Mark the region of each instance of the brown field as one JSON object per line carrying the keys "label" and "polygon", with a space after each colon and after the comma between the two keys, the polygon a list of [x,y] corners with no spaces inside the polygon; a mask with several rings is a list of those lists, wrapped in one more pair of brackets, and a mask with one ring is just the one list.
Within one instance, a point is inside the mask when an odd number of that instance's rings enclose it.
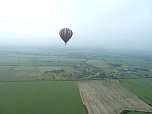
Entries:
{"label": "brown field", "polygon": [[78,82],[78,84],[80,92],[84,105],[86,105],[89,114],[119,114],[124,110],[134,110],[146,112],[152,112],[152,107],[147,104],[141,100],[135,95],[128,90],[123,87],[118,83],[120,82],[114,81],[81,81],[83,82]]}

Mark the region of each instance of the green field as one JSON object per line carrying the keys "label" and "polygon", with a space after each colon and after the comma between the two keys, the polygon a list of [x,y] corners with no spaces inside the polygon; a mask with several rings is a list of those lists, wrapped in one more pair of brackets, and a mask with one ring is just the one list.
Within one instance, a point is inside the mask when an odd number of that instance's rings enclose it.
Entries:
{"label": "green field", "polygon": [[[61,52],[61,49],[58,54],[53,53],[54,51],[50,54],[44,50],[44,52],[31,52],[27,53],[23,52],[13,52],[11,53],[6,51],[4,54],[4,52],[0,52],[1,53],[0,58],[0,81],[16,81],[49,80],[68,80],[89,79],[94,79],[115,78],[113,79],[120,78],[136,78],[141,77],[139,78],[148,77],[152,77],[152,60],[146,60],[146,56],[145,58],[137,57],[133,57],[128,55],[124,55],[120,53],[119,54],[109,53],[107,52],[108,55],[99,52],[94,55],[92,52],[86,54],[87,50],[74,53],[76,51],[65,51]],[[91,73],[89,71],[92,69]]]}
{"label": "green field", "polygon": [[[141,79],[124,79],[120,81],[123,86],[125,87],[140,98],[140,99],[144,101],[148,104],[152,106],[152,78],[143,78]],[[146,114],[142,112],[128,112],[130,113],[126,113],[129,114]]]}
{"label": "green field", "polygon": [[0,114],[85,114],[85,110],[79,94],[79,91],[76,83],[75,82],[59,81],[38,81],[34,82],[0,82]]}
{"label": "green field", "polygon": [[[67,51],[57,50],[59,51],[53,50],[49,51],[43,50],[44,51],[28,52],[17,52],[6,52],[8,51],[1,52],[0,59],[0,114],[86,114],[85,109],[81,100],[80,94],[77,85],[74,81],[66,81],[69,80],[82,80],[103,79],[107,80],[116,79],[120,80],[121,84],[138,96],[138,97],[146,102],[150,105],[152,105],[152,79],[148,78],[147,80],[145,77],[152,77],[152,59],[145,60],[147,58],[135,57],[118,53],[98,52],[84,50],[80,51],[72,50]],[[128,112],[133,113],[138,114],[137,112]],[[142,78],[140,79],[132,79],[134,78]]]}
{"label": "green field", "polygon": [[[20,54],[15,56],[9,55],[10,56],[1,55],[0,58],[0,81],[26,81],[39,80],[43,80],[64,79],[69,79],[69,77],[63,77],[66,75],[75,72],[73,73],[78,72],[75,68],[74,70],[70,65],[72,64],[76,64],[84,60],[83,59],[71,58],[70,58],[63,56],[55,56],[51,55],[49,56],[43,55],[39,56],[33,55],[27,55],[21,56]],[[66,72],[60,73],[50,73],[52,74],[48,73],[55,70],[60,70],[62,69]]]}

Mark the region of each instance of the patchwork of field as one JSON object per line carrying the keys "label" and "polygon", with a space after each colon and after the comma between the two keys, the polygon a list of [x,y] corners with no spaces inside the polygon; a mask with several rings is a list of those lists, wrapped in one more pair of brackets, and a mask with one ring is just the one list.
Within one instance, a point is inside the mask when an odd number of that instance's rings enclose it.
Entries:
{"label": "patchwork of field", "polygon": [[97,58],[92,58],[87,60],[86,63],[90,64],[98,68],[99,68],[105,72],[107,77],[112,78],[139,78],[148,77],[152,77],[152,61],[150,60],[146,60],[142,58],[134,57],[122,56],[118,56],[119,55],[115,56],[109,56]]}
{"label": "patchwork of field", "polygon": [[79,92],[77,85],[75,82],[65,81],[37,81],[35,82],[0,82],[0,114],[86,114],[85,111]]}
{"label": "patchwork of field", "polygon": [[[61,50],[57,53],[56,50],[47,51],[29,52],[1,52],[0,59],[0,114],[86,114],[86,108],[88,109],[88,114],[118,114],[123,111],[130,110],[127,114],[144,114],[147,112],[152,112],[152,83],[152,79],[150,79],[152,76],[152,59],[145,57],[140,57],[125,55],[118,53],[110,54],[103,53],[97,52],[99,51],[94,52],[78,51],[78,52],[71,50],[67,52]],[[65,81],[68,80],[75,80],[78,82],[72,81]],[[143,112],[136,112],[138,111],[145,111]],[[83,103],[84,103],[86,107],[84,107]]]}
{"label": "patchwork of field", "polygon": [[145,58],[136,57],[132,57],[128,55],[122,56],[121,54],[117,54],[109,53],[108,55],[104,55],[104,54],[97,51],[96,55],[91,53],[93,52],[87,52],[86,54],[86,50],[81,52],[70,51],[66,52],[66,51],[61,52],[61,49],[57,55],[54,50],[48,51],[44,50],[41,52],[42,51],[34,52],[28,52],[28,53],[23,51],[19,52],[18,51],[14,52],[1,52],[0,50],[1,55],[0,56],[0,81],[25,81],[46,80],[80,80],[85,79],[85,80],[112,78],[110,79],[135,78],[152,77],[152,60],[150,59],[146,60],[146,56]]}
{"label": "patchwork of field", "polygon": [[[151,106],[152,106],[152,78],[143,78],[141,79],[126,79],[120,80],[121,85],[123,85],[125,87],[140,98],[142,100]],[[138,112],[130,112],[127,114],[144,114],[146,113]]]}
{"label": "patchwork of field", "polygon": [[[30,55],[25,55],[7,56],[1,55],[0,58],[0,81],[25,81],[44,80],[52,80],[56,79],[65,80],[69,79],[69,77],[65,77],[67,74],[71,74],[74,72],[80,72],[70,66],[72,64],[78,63],[84,60],[82,59],[70,58],[63,56],[52,56],[54,55],[49,56],[41,55],[42,56]],[[52,73],[52,71],[58,71],[59,73]],[[62,73],[60,73],[60,69],[61,70],[65,71]],[[65,76],[63,76],[64,74]]]}
{"label": "patchwork of field", "polygon": [[83,103],[85,104],[88,110],[89,114],[120,114],[122,111],[127,110],[135,110],[145,112],[152,112],[152,107],[147,104],[141,100],[135,95],[128,90],[123,87],[118,83],[120,82],[110,81],[81,81],[83,82],[78,82],[79,88],[79,89]]}
{"label": "patchwork of field", "polygon": [[152,106],[152,78],[145,78],[141,79],[126,79],[119,81],[121,82],[121,86],[122,85],[135,94],[141,99],[145,101],[147,103]]}

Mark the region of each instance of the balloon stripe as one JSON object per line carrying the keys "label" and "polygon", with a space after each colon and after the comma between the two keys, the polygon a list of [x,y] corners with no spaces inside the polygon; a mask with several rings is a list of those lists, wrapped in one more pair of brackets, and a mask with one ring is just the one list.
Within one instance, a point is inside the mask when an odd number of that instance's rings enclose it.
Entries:
{"label": "balloon stripe", "polygon": [[66,43],[67,41],[66,31],[66,27],[64,30],[64,36]]}
{"label": "balloon stripe", "polygon": [[71,34],[71,30],[69,30],[68,33],[68,38],[70,39]]}
{"label": "balloon stripe", "polygon": [[69,34],[70,30],[67,29],[67,38],[69,41],[70,36],[69,38]]}
{"label": "balloon stripe", "polygon": [[64,29],[64,37],[66,43],[66,29]]}
{"label": "balloon stripe", "polygon": [[66,34],[65,33],[66,38],[65,36],[66,39],[66,43],[68,40],[68,30],[69,29],[65,28]]}
{"label": "balloon stripe", "polygon": [[62,31],[62,38],[64,38],[64,28]]}
{"label": "balloon stripe", "polygon": [[61,38],[63,38],[63,30],[61,30]]}

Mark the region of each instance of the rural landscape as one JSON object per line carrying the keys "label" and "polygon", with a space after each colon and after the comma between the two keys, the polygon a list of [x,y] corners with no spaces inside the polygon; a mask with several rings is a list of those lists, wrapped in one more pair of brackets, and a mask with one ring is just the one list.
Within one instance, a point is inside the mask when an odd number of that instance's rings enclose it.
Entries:
{"label": "rural landscape", "polygon": [[67,49],[63,51],[60,49],[46,49],[24,50],[15,49],[13,50],[1,50],[0,53],[0,114],[69,114],[143,114],[152,113],[152,55],[149,53],[143,53],[131,51],[120,51],[112,50],[114,51],[95,49],[90,50],[82,49]]}
{"label": "rural landscape", "polygon": [[152,114],[152,0],[0,0],[0,114]]}

